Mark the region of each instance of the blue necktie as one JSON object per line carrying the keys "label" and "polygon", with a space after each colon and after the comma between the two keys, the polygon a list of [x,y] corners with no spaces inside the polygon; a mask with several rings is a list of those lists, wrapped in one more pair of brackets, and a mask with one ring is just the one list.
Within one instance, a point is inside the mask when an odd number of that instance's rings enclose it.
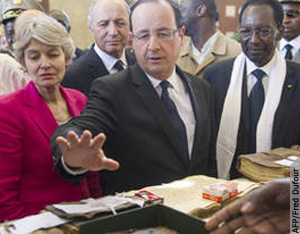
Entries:
{"label": "blue necktie", "polygon": [[292,60],[293,57],[292,53],[291,49],[292,51],[293,46],[289,44],[288,44],[284,47],[286,50],[285,59]]}
{"label": "blue necktie", "polygon": [[160,84],[162,91],[161,99],[169,114],[172,123],[178,133],[180,139],[182,152],[181,152],[185,159],[189,159],[188,145],[185,125],[181,118],[180,117],[176,107],[174,103],[170,97],[169,98],[168,88],[170,84],[168,81],[162,81]]}
{"label": "blue necktie", "polygon": [[121,60],[119,60],[115,63],[114,67],[116,70],[121,71],[124,69],[122,64]]}
{"label": "blue necktie", "polygon": [[250,149],[250,153],[256,152],[256,134],[257,124],[261,114],[261,112],[263,108],[265,96],[264,91],[262,80],[265,75],[265,72],[260,69],[255,69],[252,73],[256,78],[257,80],[250,94],[249,100],[250,126],[250,143],[249,145]]}

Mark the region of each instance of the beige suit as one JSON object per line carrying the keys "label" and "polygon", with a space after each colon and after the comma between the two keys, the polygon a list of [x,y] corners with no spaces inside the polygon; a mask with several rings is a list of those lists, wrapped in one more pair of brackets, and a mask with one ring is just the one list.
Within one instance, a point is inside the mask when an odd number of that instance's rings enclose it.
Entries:
{"label": "beige suit", "polygon": [[193,55],[190,44],[191,40],[189,37],[185,37],[183,46],[182,46],[180,54],[177,61],[178,66],[183,70],[197,77],[202,78],[203,73],[203,69],[209,65],[219,61],[234,57],[241,53],[241,47],[238,42],[234,40],[229,38],[219,31],[217,33],[217,38],[210,53],[207,55],[201,64],[198,64],[194,58]]}

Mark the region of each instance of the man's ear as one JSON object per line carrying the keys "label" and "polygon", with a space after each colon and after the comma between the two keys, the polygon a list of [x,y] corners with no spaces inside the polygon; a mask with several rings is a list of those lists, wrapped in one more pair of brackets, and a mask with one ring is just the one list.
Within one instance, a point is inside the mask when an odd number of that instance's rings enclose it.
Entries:
{"label": "man's ear", "polygon": [[284,26],[282,25],[280,25],[277,30],[276,29],[275,36],[277,41],[281,40],[284,35]]}
{"label": "man's ear", "polygon": [[89,30],[92,36],[93,38],[94,36],[94,31],[92,27],[90,26],[89,25]]}
{"label": "man's ear", "polygon": [[185,35],[186,28],[185,27],[181,27],[179,31],[180,41],[181,39],[180,46],[184,45],[183,44],[183,39]]}
{"label": "man's ear", "polygon": [[204,4],[200,4],[197,8],[196,11],[196,15],[199,17],[203,17],[205,14],[207,10],[207,8]]}

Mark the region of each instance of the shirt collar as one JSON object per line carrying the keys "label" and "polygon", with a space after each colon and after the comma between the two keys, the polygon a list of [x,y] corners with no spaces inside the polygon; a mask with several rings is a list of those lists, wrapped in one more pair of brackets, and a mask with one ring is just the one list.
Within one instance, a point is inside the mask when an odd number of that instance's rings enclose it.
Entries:
{"label": "shirt collar", "polygon": [[275,67],[273,66],[276,66],[276,59],[275,52],[271,60],[265,65],[261,67],[257,67],[247,56],[246,60],[247,74],[248,77],[255,69],[260,69],[264,71],[268,77],[271,73],[271,69]]}
{"label": "shirt collar", "polygon": [[206,41],[201,49],[202,50],[198,50],[193,43],[191,39],[190,42],[190,46],[193,56],[196,60],[196,61],[201,62],[201,58],[207,54],[211,51],[213,47],[216,42],[218,33],[218,31],[217,31]]}
{"label": "shirt collar", "polygon": [[[171,86],[174,90],[178,90],[179,86],[178,82],[180,81],[177,78],[175,66],[172,74],[169,78],[165,79],[166,80],[170,83],[170,88]],[[154,87],[156,90],[159,87],[160,83],[162,80],[160,80],[151,76],[150,75],[146,73],[146,77],[147,76]]]}
{"label": "shirt collar", "polygon": [[191,49],[193,53],[193,54],[198,55],[196,54],[202,53],[206,51],[210,51],[213,46],[214,45],[216,40],[217,40],[218,31],[216,31],[204,44],[201,50],[199,51],[195,46],[192,41],[192,40],[190,41],[191,45]]}
{"label": "shirt collar", "polygon": [[113,68],[115,64],[118,60],[121,60],[123,64],[126,68],[127,66],[126,58],[125,54],[125,50],[123,50],[123,52],[120,58],[121,59],[118,59],[108,54],[102,50],[95,44],[94,47],[94,49],[98,56],[100,57],[108,71],[110,72]]}
{"label": "shirt collar", "polygon": [[300,48],[300,35],[297,36],[297,37],[290,41],[288,41],[285,39],[284,38],[280,40],[279,45],[279,49],[282,50],[283,50],[286,45],[289,44],[293,46],[294,49],[295,47],[298,51]]}

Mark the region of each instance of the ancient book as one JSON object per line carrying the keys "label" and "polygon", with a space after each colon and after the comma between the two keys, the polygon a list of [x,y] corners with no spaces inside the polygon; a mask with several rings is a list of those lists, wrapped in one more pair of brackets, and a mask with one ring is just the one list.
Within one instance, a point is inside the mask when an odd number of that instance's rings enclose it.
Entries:
{"label": "ancient book", "polygon": [[274,149],[268,152],[263,152],[254,154],[240,155],[238,158],[237,166],[237,170],[245,176],[250,179],[259,182],[263,182],[271,180],[278,178],[281,178],[290,176],[290,167],[293,163],[297,163],[299,161],[300,153],[299,146],[294,146],[291,148],[282,148],[284,147]]}

